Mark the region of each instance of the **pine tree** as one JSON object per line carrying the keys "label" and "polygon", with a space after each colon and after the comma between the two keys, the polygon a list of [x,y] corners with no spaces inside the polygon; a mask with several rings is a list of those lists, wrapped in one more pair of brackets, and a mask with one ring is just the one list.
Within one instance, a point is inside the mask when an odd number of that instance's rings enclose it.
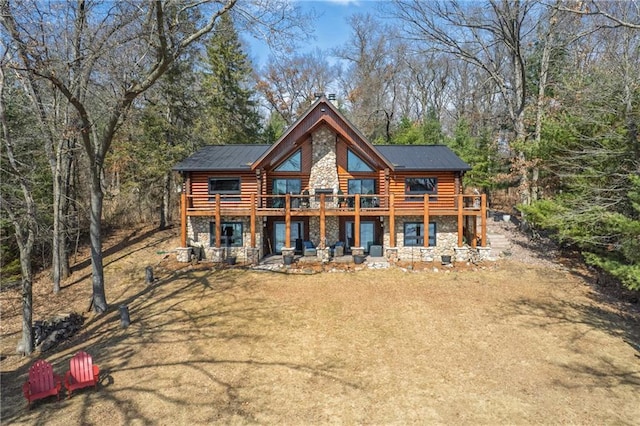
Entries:
{"label": "pine tree", "polygon": [[206,69],[203,84],[204,93],[206,97],[206,117],[202,120],[206,139],[212,144],[243,143],[256,143],[261,142],[261,126],[253,91],[250,87],[252,68],[246,54],[244,52],[232,19],[229,15],[224,15],[217,24],[212,38],[207,47]]}

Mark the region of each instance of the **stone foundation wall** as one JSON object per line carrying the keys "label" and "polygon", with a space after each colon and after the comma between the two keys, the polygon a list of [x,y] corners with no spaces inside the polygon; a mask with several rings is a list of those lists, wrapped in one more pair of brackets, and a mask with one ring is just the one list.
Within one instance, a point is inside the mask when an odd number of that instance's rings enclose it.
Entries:
{"label": "stone foundation wall", "polygon": [[[215,245],[215,240],[211,242],[210,227],[210,223],[214,221],[214,217],[194,217],[192,216],[187,218],[187,244],[189,247],[200,248],[203,252],[202,256],[204,260],[218,262],[222,260],[220,250],[224,250],[223,258],[227,253],[225,246],[219,249],[210,246]],[[250,229],[250,218],[246,217],[226,217],[221,220],[224,222],[241,222],[243,226],[243,247],[230,247],[228,252],[229,256],[235,256],[239,262],[253,262],[257,256],[261,259],[264,255],[262,245],[263,238],[262,231],[262,227],[260,221],[256,226],[256,250],[250,247],[251,236]]]}
{"label": "stone foundation wall", "polygon": [[[426,250],[422,247],[404,247],[404,224],[407,222],[423,222],[423,216],[407,216],[396,218],[395,227],[397,254],[398,260],[412,260],[417,261],[433,259],[437,260],[443,255],[449,255],[454,256],[454,248],[457,247],[457,218],[453,216],[442,216],[432,217],[431,222],[436,222],[436,247],[430,247]],[[389,226],[389,218],[385,218],[385,223],[384,246],[388,248],[390,243]]]}
{"label": "stone foundation wall", "polygon": [[[407,261],[440,261],[442,255],[450,255],[455,260],[493,260],[490,249],[466,250],[457,250],[457,218],[453,216],[443,216],[433,217],[432,222],[436,222],[436,247],[404,247],[404,222],[419,222],[423,220],[422,215],[414,217],[400,217],[396,219],[396,247],[390,247],[389,227],[389,218],[385,216],[384,223],[385,228],[383,242],[385,256],[394,260]],[[211,247],[210,234],[210,223],[215,219],[212,217],[187,217],[187,245],[193,248],[189,254],[200,257],[204,260],[219,262],[223,261],[227,255],[226,247],[218,249]],[[228,217],[223,219],[224,222],[241,222],[243,226],[243,241],[244,247],[230,247],[228,255],[236,257],[238,262],[248,262],[255,263],[265,255],[262,247],[264,229],[259,222],[257,228],[255,249],[250,248],[250,217]],[[338,217],[326,217],[326,246],[328,247],[340,240]],[[317,247],[321,246],[319,231],[319,217],[311,217],[309,223],[309,238]]]}

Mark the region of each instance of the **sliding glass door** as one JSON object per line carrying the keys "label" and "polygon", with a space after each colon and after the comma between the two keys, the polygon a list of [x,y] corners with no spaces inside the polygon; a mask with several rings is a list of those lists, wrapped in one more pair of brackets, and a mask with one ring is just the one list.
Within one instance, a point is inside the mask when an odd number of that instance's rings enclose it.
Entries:
{"label": "sliding glass door", "polygon": [[[360,221],[360,246],[364,248],[367,254],[370,246],[375,243],[375,222],[371,221]],[[347,221],[345,224],[345,240],[347,245],[347,249],[350,250],[350,247],[353,247],[355,243],[355,234],[354,230],[355,226],[355,222],[351,221]]]}
{"label": "sliding glass door", "polygon": [[[281,253],[283,247],[286,247],[286,226],[285,222],[274,222],[274,249],[275,253]],[[289,247],[296,247],[296,240],[303,239],[304,233],[304,222],[300,221],[292,221],[291,224],[290,243]]]}

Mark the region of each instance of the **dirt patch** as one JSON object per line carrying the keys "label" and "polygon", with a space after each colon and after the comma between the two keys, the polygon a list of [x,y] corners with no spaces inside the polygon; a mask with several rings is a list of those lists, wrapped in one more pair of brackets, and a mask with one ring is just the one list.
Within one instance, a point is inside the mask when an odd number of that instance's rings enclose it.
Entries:
{"label": "dirt patch", "polygon": [[[634,424],[640,416],[640,352],[631,344],[640,343],[640,316],[631,304],[600,297],[589,278],[563,266],[555,268],[513,261],[451,267],[395,268],[385,270],[351,269],[297,274],[250,270],[241,266],[214,271],[208,264],[178,264],[168,252],[179,245],[173,230],[158,232],[149,229],[114,236],[106,243],[107,250],[105,273],[111,311],[99,316],[88,314],[81,334],[46,353],[24,358],[13,354],[20,331],[20,293],[14,289],[0,293],[1,325],[2,422],[17,424],[163,424],[256,423],[277,424],[367,423],[526,424]],[[63,374],[72,355],[82,349],[92,354],[103,372],[99,390],[85,389],[58,403],[54,399],[38,402],[28,411],[20,390],[29,366],[38,355],[52,362],[57,373]],[[47,280],[38,281],[34,300],[35,320],[63,312],[86,311],[90,293],[89,265],[81,264],[58,296],[52,296]],[[121,330],[118,312],[120,303],[130,307],[131,326]],[[144,283],[146,266],[153,266],[156,282],[149,286]]]}

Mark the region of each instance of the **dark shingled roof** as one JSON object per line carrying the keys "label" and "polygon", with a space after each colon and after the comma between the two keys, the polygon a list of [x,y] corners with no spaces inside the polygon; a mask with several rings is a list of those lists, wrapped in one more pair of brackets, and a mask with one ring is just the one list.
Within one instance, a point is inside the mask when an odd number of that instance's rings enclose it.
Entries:
{"label": "dark shingled roof", "polygon": [[251,145],[231,144],[229,145],[214,145],[206,146],[173,167],[174,171],[200,171],[223,170],[246,170],[250,169],[252,163],[256,161],[271,145]]}
{"label": "dark shingled roof", "polygon": [[[471,170],[471,167],[446,146],[442,145],[373,145],[397,170],[428,171],[464,171]],[[261,157],[272,145],[232,145],[214,145],[206,146],[173,167],[174,171],[249,170],[252,163]]]}
{"label": "dark shingled roof", "polygon": [[459,158],[451,149],[443,145],[374,145],[379,152],[393,164],[396,170],[437,171],[465,171],[472,170],[470,166]]}

